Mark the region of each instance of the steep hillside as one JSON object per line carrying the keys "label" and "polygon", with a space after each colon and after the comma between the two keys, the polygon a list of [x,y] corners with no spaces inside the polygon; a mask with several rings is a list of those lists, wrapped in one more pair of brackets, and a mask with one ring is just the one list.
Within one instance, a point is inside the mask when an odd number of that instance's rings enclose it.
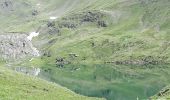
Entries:
{"label": "steep hillside", "polygon": [[[8,63],[7,65],[12,67],[12,69],[21,68],[27,69],[28,68],[40,68],[41,72],[37,76],[41,78],[57,83],[83,95],[95,97],[103,97],[109,100],[127,100],[146,99],[157,93],[161,89],[170,83],[170,78],[168,77],[170,73],[170,68],[169,64],[170,60],[169,40],[170,24],[170,0],[92,0],[24,0],[26,1],[17,0],[9,4],[13,4],[12,8],[8,8],[1,9],[2,16],[0,16],[1,21],[0,28],[3,32],[24,32],[25,34],[36,31],[40,34],[32,40],[33,44],[40,52],[40,56],[33,58],[29,56],[21,61],[16,61]],[[27,4],[22,9],[18,9],[15,5],[22,5]],[[7,19],[6,16],[10,16]]]}

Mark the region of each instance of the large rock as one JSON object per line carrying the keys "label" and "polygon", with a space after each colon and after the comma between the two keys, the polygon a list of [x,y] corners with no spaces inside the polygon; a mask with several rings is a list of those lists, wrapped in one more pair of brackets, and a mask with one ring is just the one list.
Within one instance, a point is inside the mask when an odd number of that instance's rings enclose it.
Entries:
{"label": "large rock", "polygon": [[0,58],[4,60],[15,60],[20,59],[31,56],[37,56],[38,54],[37,50],[33,47],[32,42],[27,39],[27,35],[23,34],[15,33],[11,33],[9,34],[1,34],[0,37]]}
{"label": "large rock", "polygon": [[14,7],[13,9],[13,4],[12,0],[1,0],[0,3],[0,9],[1,7],[0,11],[4,10],[5,11],[13,11]]}

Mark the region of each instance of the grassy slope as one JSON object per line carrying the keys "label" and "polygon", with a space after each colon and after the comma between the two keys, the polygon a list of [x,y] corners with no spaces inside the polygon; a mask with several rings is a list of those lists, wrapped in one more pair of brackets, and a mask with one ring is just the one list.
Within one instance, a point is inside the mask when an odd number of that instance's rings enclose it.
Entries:
{"label": "grassy slope", "polygon": [[[96,0],[91,1],[89,0],[50,0],[42,0],[44,1],[38,0],[24,0],[26,1],[19,0],[15,0],[13,6],[14,11],[10,11],[2,10],[3,12],[0,12],[1,13],[2,13],[2,16],[0,16],[1,22],[3,25],[0,27],[1,31],[21,31],[28,32],[31,30],[36,30],[40,25],[45,24],[44,22],[48,21],[49,17],[52,16],[61,16],[67,14],[71,12],[75,12],[80,11],[86,9],[93,9],[106,7],[110,4],[113,4],[119,0],[112,1],[110,0],[103,5],[102,3],[106,2],[103,0],[98,1]],[[31,15],[33,10],[37,10],[39,12],[38,16],[33,16]],[[40,4],[38,7],[37,4]],[[15,23],[15,27],[14,25]]]}
{"label": "grassy slope", "polygon": [[[136,0],[108,0],[107,2],[104,0],[58,0],[57,2],[54,0],[50,0],[49,5],[45,5],[47,1],[42,2],[42,13],[36,17],[33,17],[34,21],[28,22],[30,23],[13,26],[6,30],[22,31],[26,31],[31,30],[38,27],[42,24],[46,24],[46,22],[42,22],[42,20],[48,21],[49,16],[54,15],[59,16],[63,14],[63,16],[70,16],[70,13],[80,13],[85,10],[99,10],[116,11],[122,15],[118,23],[111,25],[106,28],[99,28],[95,26],[87,26],[85,25],[73,30],[67,29],[61,31],[62,35],[61,36],[44,34],[36,40],[42,40],[48,37],[48,41],[55,40],[55,42],[51,44],[47,44],[39,48],[39,49],[43,51],[50,52],[52,56],[50,57],[43,57],[35,59],[29,63],[25,62],[25,66],[36,66],[41,67],[43,71],[40,76],[48,80],[53,81],[69,88],[76,92],[84,94],[90,96],[94,96],[105,97],[111,100],[125,100],[129,99],[130,100],[138,98],[147,98],[154,94],[170,82],[168,75],[170,74],[169,69],[169,65],[151,65],[145,66],[133,65],[120,65],[104,64],[105,61],[115,61],[138,60],[151,56],[151,60],[170,62],[170,51],[168,50],[169,46],[169,12],[168,8],[170,4],[168,0],[163,0],[156,2],[152,1],[154,2],[148,2],[143,4]],[[55,64],[55,59],[58,57],[64,57],[68,60],[72,62],[72,64],[67,65],[63,68],[58,68]],[[74,53],[80,56],[72,60],[69,57],[69,53]],[[35,41],[35,44],[40,44],[42,43],[38,41]],[[38,3],[37,1],[33,3],[33,1],[28,1],[34,4]],[[94,42],[95,47],[90,46]],[[158,25],[160,29],[155,28]],[[66,13],[59,13],[63,11]],[[55,9],[61,9],[58,11]]]}
{"label": "grassy slope", "polygon": [[67,89],[53,83],[50,83],[48,82],[35,77],[32,77],[20,74],[12,71],[5,68],[1,67],[0,74],[0,81],[1,79],[0,86],[0,99],[5,100],[42,100],[79,100],[101,100],[96,98],[91,98],[83,96],[78,95]]}

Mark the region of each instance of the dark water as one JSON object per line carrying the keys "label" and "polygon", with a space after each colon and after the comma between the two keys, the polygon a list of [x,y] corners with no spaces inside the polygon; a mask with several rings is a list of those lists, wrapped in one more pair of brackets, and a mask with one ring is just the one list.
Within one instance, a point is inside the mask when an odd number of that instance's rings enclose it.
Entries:
{"label": "dark water", "polygon": [[158,91],[169,83],[170,83],[170,78],[168,78],[170,71],[169,65],[161,65],[139,66],[133,66],[119,65],[103,64],[101,65],[69,65],[62,67],[64,68],[59,68],[55,66],[45,67],[44,66],[43,71],[40,76],[41,77],[47,79],[47,80],[55,82],[76,92],[77,93],[88,96],[97,97],[103,97],[108,99],[106,100],[136,100],[137,98],[142,99],[146,99],[156,94]]}

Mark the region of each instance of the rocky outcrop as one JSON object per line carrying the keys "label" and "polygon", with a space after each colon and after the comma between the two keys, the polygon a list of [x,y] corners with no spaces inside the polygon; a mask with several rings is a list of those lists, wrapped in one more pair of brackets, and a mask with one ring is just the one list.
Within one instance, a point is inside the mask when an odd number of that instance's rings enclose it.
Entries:
{"label": "rocky outcrop", "polygon": [[0,10],[11,11],[13,11],[13,2],[10,0],[1,0],[0,3],[0,7],[1,9]]}
{"label": "rocky outcrop", "polygon": [[161,90],[158,94],[158,96],[163,96],[170,92],[170,91],[169,87],[168,89]]}
{"label": "rocky outcrop", "polygon": [[34,16],[38,15],[39,12],[37,10],[33,10],[32,13],[33,17]]}
{"label": "rocky outcrop", "polygon": [[15,71],[23,73],[27,75],[38,76],[41,70],[39,69],[41,68],[33,68],[29,67],[31,68],[27,67],[17,67],[16,66]]}
{"label": "rocky outcrop", "polygon": [[16,60],[31,56],[36,56],[38,55],[37,50],[36,51],[32,44],[30,40],[28,40],[27,35],[23,34],[15,33],[16,34],[9,33],[11,34],[1,34],[0,37],[0,58],[2,58],[4,60]]}
{"label": "rocky outcrop", "polygon": [[63,18],[59,21],[57,23],[59,28],[68,28],[72,29],[77,28],[77,27],[86,23],[92,23],[97,25],[95,26],[103,27],[107,27],[108,25],[107,20],[104,18],[108,17],[108,15],[103,13],[99,11],[85,11],[87,12],[82,12],[77,14],[73,14],[69,16]]}
{"label": "rocky outcrop", "polygon": [[157,56],[141,56],[135,59],[129,58],[131,59],[126,60],[112,61],[108,61],[104,62],[108,64],[111,63],[118,65],[156,65],[160,64],[158,65],[163,64],[167,64],[166,59],[168,58],[164,56],[163,57]]}
{"label": "rocky outcrop", "polygon": [[[43,36],[48,33],[50,35],[55,35],[62,36],[61,31],[66,28],[69,29],[76,29],[81,26],[83,25],[92,24],[97,27],[101,28],[102,27],[108,27],[112,22],[111,23],[108,19],[107,21],[107,17],[111,17],[112,16],[106,13],[105,12],[92,10],[92,11],[79,12],[79,13],[70,14],[61,18],[58,19],[60,20],[55,21],[54,19],[58,17],[51,17],[49,18],[54,20],[50,20],[46,22],[46,26],[42,28],[41,28],[40,32],[42,33],[41,36]],[[46,38],[45,36],[44,38]]]}
{"label": "rocky outcrop", "polygon": [[[113,11],[97,10],[90,10],[88,11],[84,11],[75,13],[71,13],[65,16],[61,17],[50,17],[51,20],[47,21],[46,20],[46,25],[42,28],[41,29],[41,35],[44,39],[45,34],[49,35],[53,35],[60,36],[62,35],[62,31],[66,29],[70,29],[74,30],[79,28],[80,27],[86,27],[87,25],[91,25],[95,27],[102,28],[107,27],[116,23],[120,20],[119,19],[121,16],[120,12]],[[58,20],[55,20],[56,19]]]}
{"label": "rocky outcrop", "polygon": [[55,62],[57,67],[61,68],[65,67],[63,66],[71,63],[68,61],[63,57],[58,57],[57,59],[56,57],[56,62]]}

